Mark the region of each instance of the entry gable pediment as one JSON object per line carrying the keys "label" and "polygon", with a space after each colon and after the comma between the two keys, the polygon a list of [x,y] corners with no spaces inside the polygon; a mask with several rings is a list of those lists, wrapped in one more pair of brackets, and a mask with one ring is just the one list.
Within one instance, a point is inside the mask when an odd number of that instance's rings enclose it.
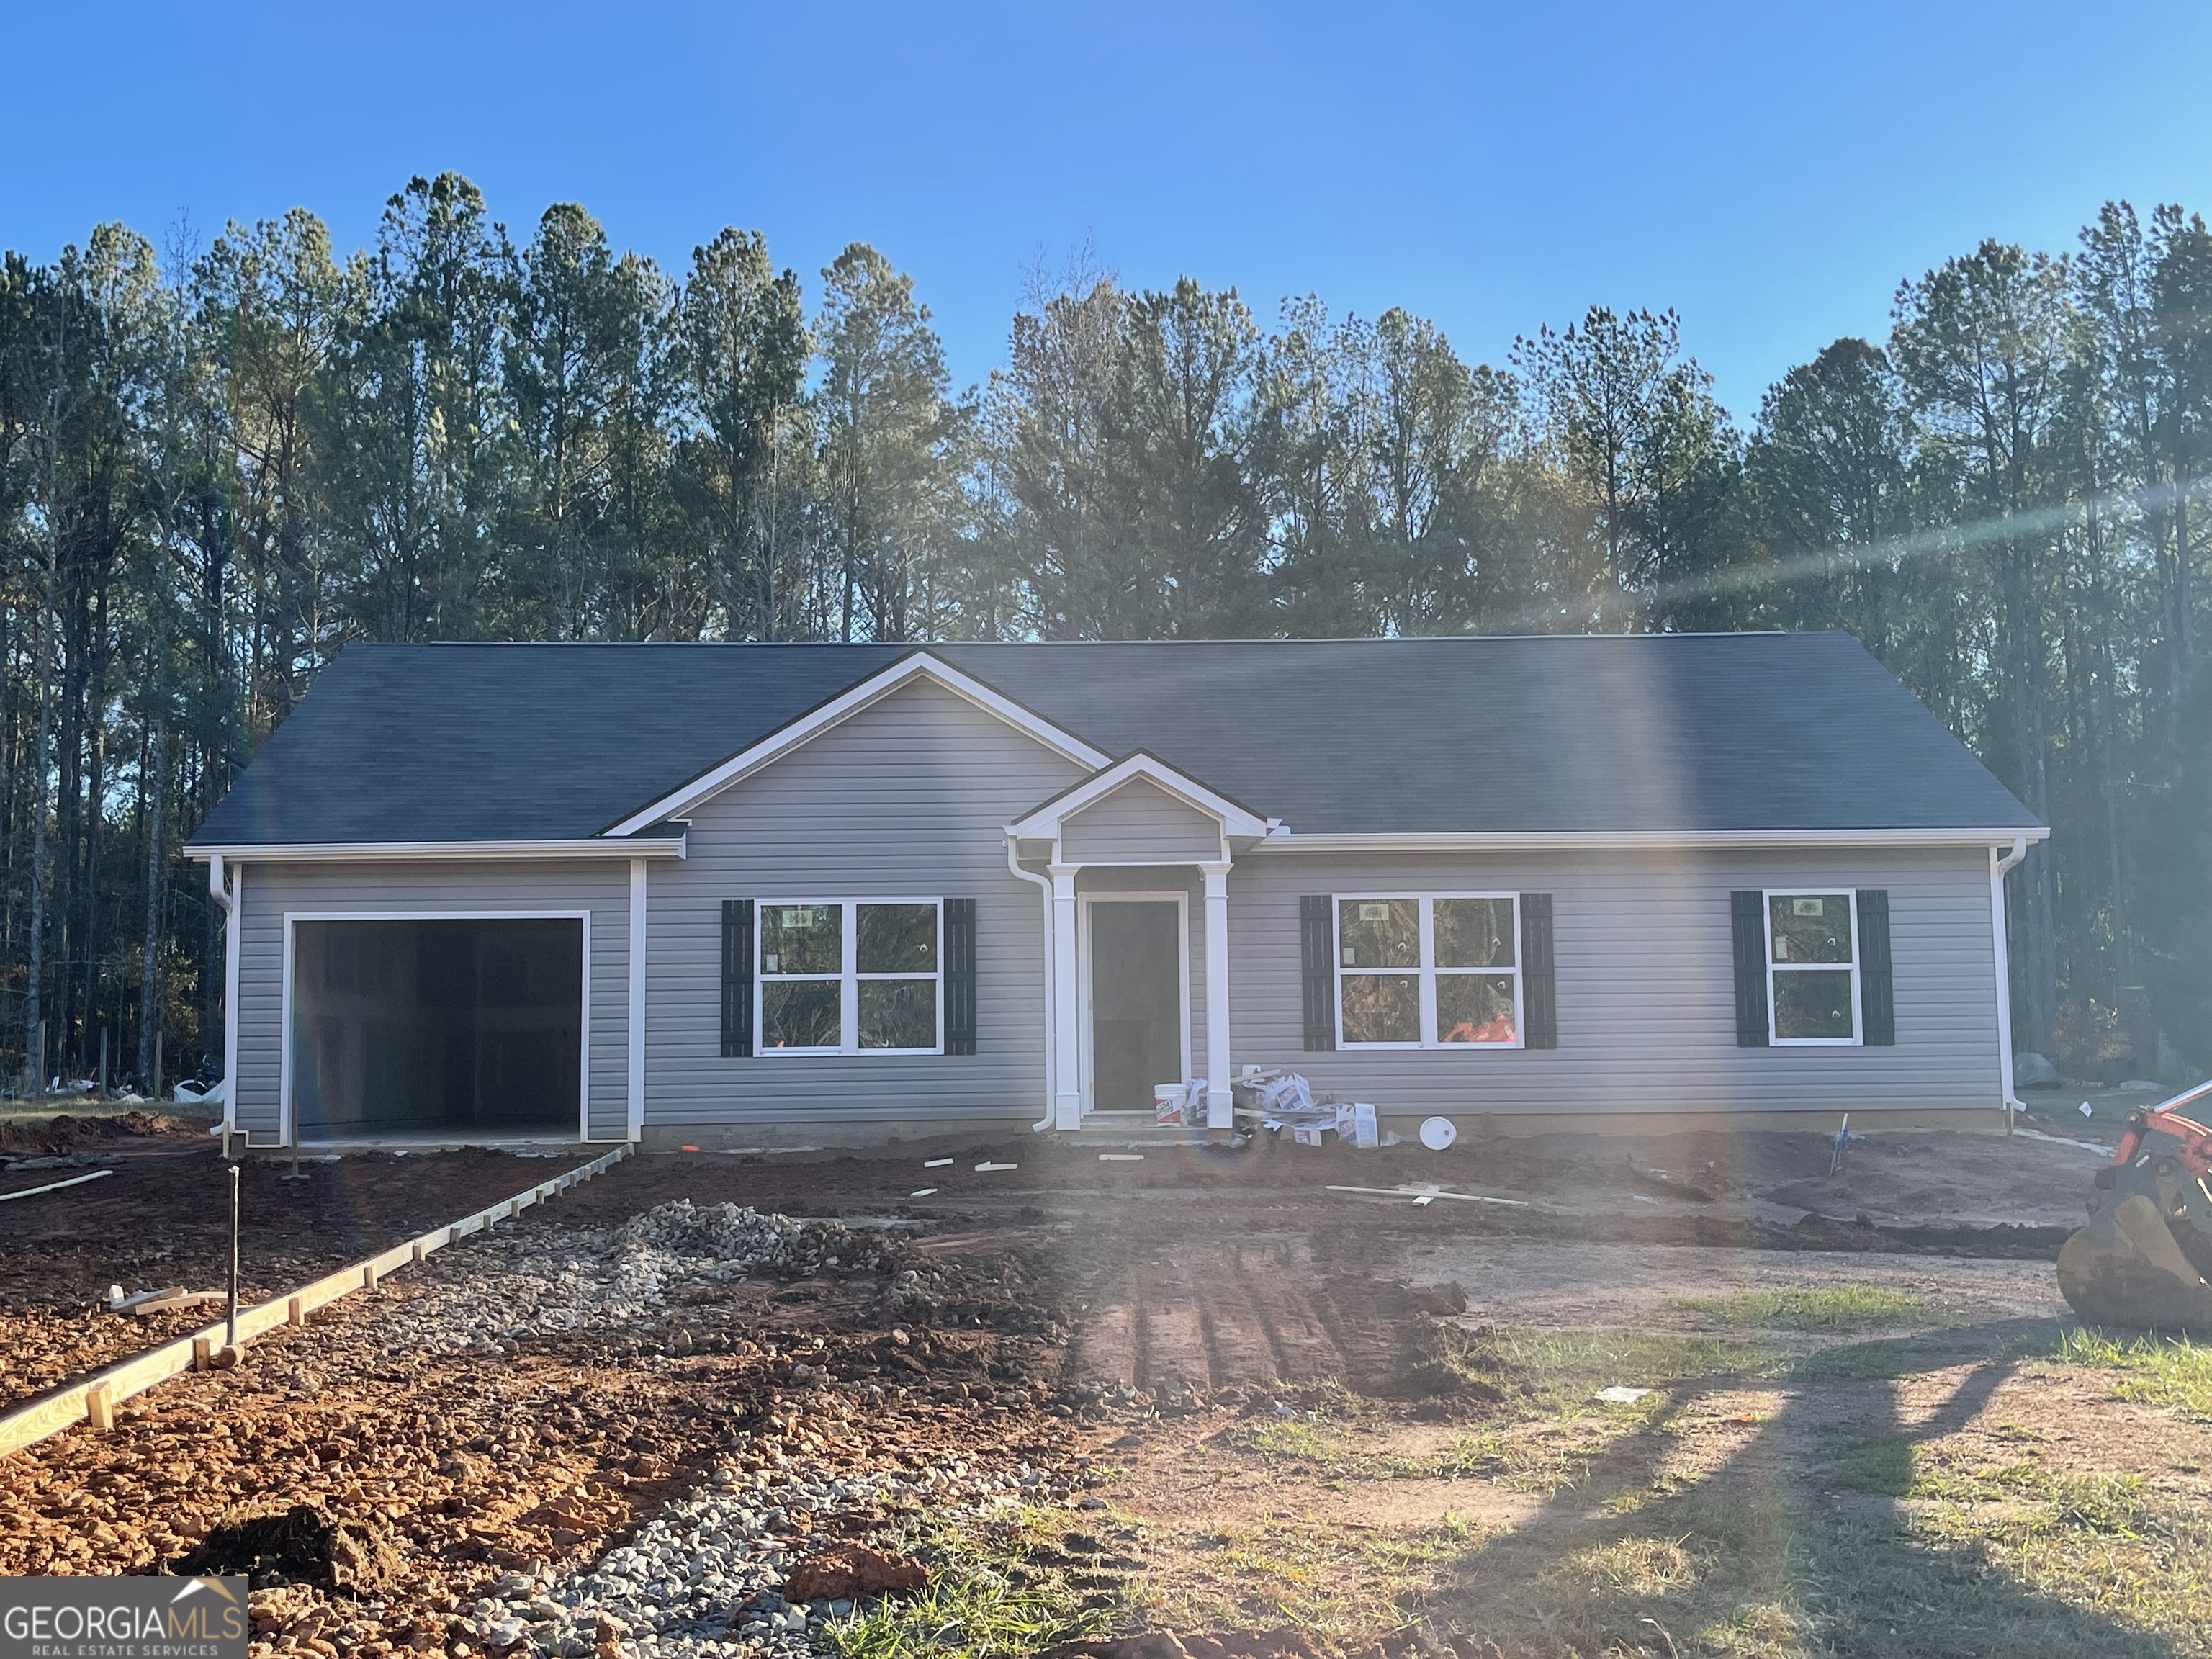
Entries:
{"label": "entry gable pediment", "polygon": [[1109,815],[1150,815],[1171,823],[1179,814],[1192,829],[1202,824],[1223,838],[1261,838],[1282,826],[1146,751],[1137,750],[1036,807],[1008,828],[1009,834],[1025,839],[1059,840],[1089,817],[1095,821]]}

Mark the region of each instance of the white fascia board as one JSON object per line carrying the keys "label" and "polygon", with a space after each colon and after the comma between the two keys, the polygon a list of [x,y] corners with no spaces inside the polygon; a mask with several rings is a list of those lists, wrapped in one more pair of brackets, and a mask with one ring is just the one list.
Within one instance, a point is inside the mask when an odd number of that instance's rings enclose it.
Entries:
{"label": "white fascia board", "polygon": [[685,836],[617,839],[610,837],[501,842],[349,842],[252,844],[188,848],[186,856],[200,861],[219,857],[235,862],[340,862],[489,861],[524,860],[681,859],[688,856]]}
{"label": "white fascia board", "polygon": [[1224,835],[1237,837],[1264,837],[1279,827],[1148,753],[1137,750],[1036,808],[1009,827],[1007,833],[1023,839],[1053,839],[1064,822],[1134,780],[1143,779],[1221,823]]}
{"label": "white fascia board", "polygon": [[2050,830],[2045,827],[2029,830],[1980,828],[1469,833],[1466,834],[1296,834],[1281,830],[1255,844],[1252,852],[1375,853],[1511,850],[1761,848],[1804,847],[1917,847],[2008,845],[2022,837],[2033,842],[2049,838]]}
{"label": "white fascia board", "polygon": [[1005,721],[1049,750],[1090,771],[1109,765],[1113,757],[925,651],[917,650],[684,785],[680,789],[647,805],[609,828],[604,834],[617,838],[689,811],[706,799],[914,680],[925,678]]}

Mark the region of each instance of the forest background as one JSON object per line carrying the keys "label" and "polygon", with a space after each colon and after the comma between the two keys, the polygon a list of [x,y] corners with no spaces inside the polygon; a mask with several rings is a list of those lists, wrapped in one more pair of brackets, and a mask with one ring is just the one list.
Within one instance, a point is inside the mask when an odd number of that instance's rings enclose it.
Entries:
{"label": "forest background", "polygon": [[1899,285],[1887,342],[1840,338],[1771,386],[1747,422],[1721,408],[1670,313],[1601,309],[1518,338],[1503,365],[1468,364],[1420,317],[1337,315],[1311,295],[1262,315],[1234,290],[1127,291],[1086,252],[1030,275],[1000,370],[960,391],[912,281],[875,249],[854,243],[808,289],[754,232],[724,228],[678,274],[614,248],[583,207],[558,204],[517,237],[459,175],[415,179],[388,201],[373,246],[344,255],[310,211],[164,246],[111,223],[46,264],[9,252],[0,272],[0,1071],[29,1079],[212,1077],[221,1050],[221,916],[179,846],[331,659],[351,640],[848,640],[1180,638],[1844,628],[1899,674],[2054,830],[2008,879],[2015,1042],[2079,1077],[2212,1071],[2212,231],[2182,208],[2109,204],[2067,251],[1986,243]]}

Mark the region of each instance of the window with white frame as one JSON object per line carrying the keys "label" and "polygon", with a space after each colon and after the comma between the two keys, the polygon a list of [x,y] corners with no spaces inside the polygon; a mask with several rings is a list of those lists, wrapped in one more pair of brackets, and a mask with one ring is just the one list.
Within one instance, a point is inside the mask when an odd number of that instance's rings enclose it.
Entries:
{"label": "window with white frame", "polygon": [[1765,896],[1771,1040],[1777,1044],[1855,1044],[1860,1042],[1859,951],[1857,946],[1855,892],[1788,893],[1768,891]]}
{"label": "window with white frame", "polygon": [[1518,902],[1515,895],[1343,896],[1335,898],[1339,1044],[1347,1048],[1519,1047],[1522,1042]]}
{"label": "window with white frame", "polygon": [[758,1052],[816,1054],[935,1054],[942,1051],[942,901],[934,898],[815,902],[763,902],[759,907],[757,975]]}

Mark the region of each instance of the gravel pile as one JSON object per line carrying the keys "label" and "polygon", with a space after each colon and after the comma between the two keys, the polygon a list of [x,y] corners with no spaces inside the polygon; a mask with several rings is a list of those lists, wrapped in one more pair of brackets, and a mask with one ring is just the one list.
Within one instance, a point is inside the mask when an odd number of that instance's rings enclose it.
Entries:
{"label": "gravel pile", "polygon": [[698,1206],[687,1200],[659,1205],[613,1228],[574,1230],[521,1226],[479,1234],[434,1258],[434,1270],[418,1281],[385,1322],[389,1351],[461,1352],[537,1334],[626,1327],[660,1317],[677,1291],[757,1276],[784,1278],[876,1271],[881,1259],[877,1243],[836,1223],[766,1214],[734,1204]]}
{"label": "gravel pile", "polygon": [[577,1575],[542,1578],[511,1571],[463,1614],[477,1650],[524,1659],[722,1659],[726,1656],[804,1656],[827,1623],[854,1611],[850,1600],[793,1604],[781,1594],[788,1570],[816,1547],[799,1517],[865,1509],[899,1495],[926,1502],[934,1519],[959,1519],[1034,1494],[1047,1479],[1024,1464],[995,1474],[954,1460],[923,1468],[840,1474],[802,1465],[751,1475],[723,1471],[700,1493],[669,1505],[632,1537]]}

